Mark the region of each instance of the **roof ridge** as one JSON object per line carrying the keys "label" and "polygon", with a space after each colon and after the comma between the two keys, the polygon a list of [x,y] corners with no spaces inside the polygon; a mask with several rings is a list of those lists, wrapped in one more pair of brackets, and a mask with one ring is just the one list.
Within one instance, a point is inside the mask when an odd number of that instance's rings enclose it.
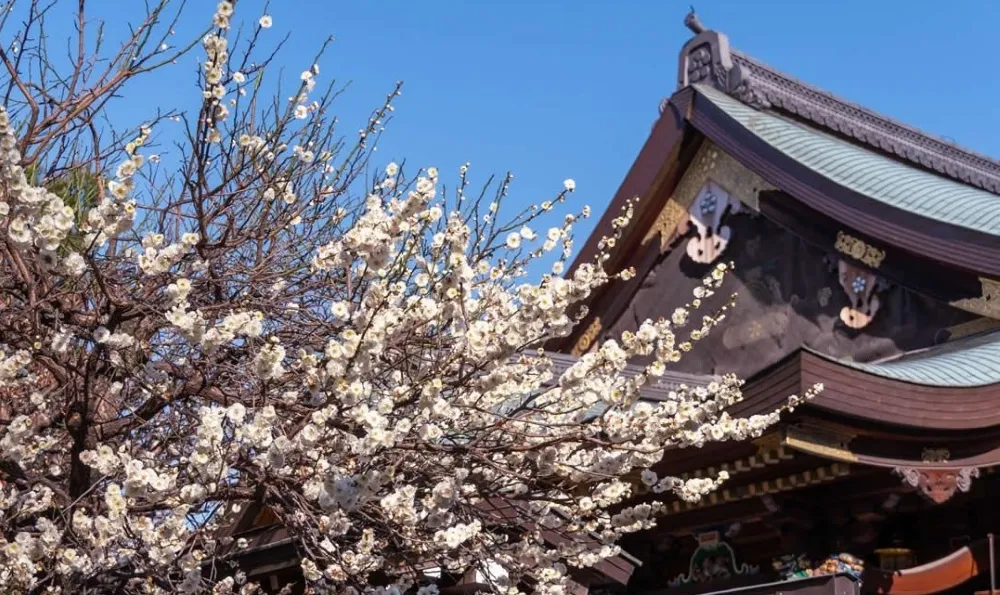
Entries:
{"label": "roof ridge", "polygon": [[824,100],[835,102],[836,107],[847,111],[852,115],[875,120],[871,124],[892,128],[907,135],[914,135],[919,141],[932,143],[944,151],[957,153],[963,157],[971,158],[1000,174],[1000,160],[978,152],[906,123],[868,108],[856,102],[844,98],[824,89],[781,71],[752,56],[737,50],[732,50],[732,54],[738,61],[760,70],[755,73],[780,79],[783,84],[795,87],[809,94],[816,95]]}
{"label": "roof ridge", "polygon": [[697,84],[709,85],[757,109],[786,112],[896,158],[965,184],[1000,195],[1000,161],[950,142],[888,117],[786,74],[752,57],[731,49],[726,34],[704,28],[699,22],[696,27],[688,26],[696,33],[682,48],[679,59],[678,76],[678,89]]}

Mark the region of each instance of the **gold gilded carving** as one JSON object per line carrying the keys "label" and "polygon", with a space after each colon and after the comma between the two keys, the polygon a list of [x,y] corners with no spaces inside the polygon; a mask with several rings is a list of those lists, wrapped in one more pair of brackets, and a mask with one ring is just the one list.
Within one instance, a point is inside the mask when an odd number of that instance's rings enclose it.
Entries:
{"label": "gold gilded carving", "polygon": [[970,312],[996,319],[1000,319],[1000,282],[989,279],[980,278],[981,290],[981,297],[964,299],[951,302],[951,305]]}
{"label": "gold gilded carving", "polygon": [[857,462],[857,457],[849,448],[850,437],[846,437],[829,435],[807,430],[799,427],[792,426],[785,429],[783,444],[792,449],[837,461],[846,462]]}
{"label": "gold gilded carving", "polygon": [[950,451],[945,448],[925,448],[922,452],[922,461],[930,463],[942,463],[950,460]]}
{"label": "gold gilded carving", "polygon": [[835,244],[835,249],[839,252],[859,261],[872,268],[878,269],[885,258],[886,254],[884,250],[871,246],[859,239],[841,231],[838,232]]}
{"label": "gold gilded carving", "polygon": [[578,357],[586,353],[590,348],[602,329],[600,317],[594,319],[588,328],[581,334],[571,352],[571,354]]}
{"label": "gold gilded carving", "polygon": [[685,215],[706,183],[711,179],[733,197],[755,210],[759,210],[758,193],[765,190],[773,190],[774,186],[770,185],[756,174],[744,167],[729,155],[719,149],[706,139],[701,145],[691,164],[682,176],[672,195],[666,202],[662,210],[642,241],[643,246],[659,233],[661,245],[661,250],[665,250],[674,231],[684,220]]}
{"label": "gold gilded carving", "polygon": [[770,432],[753,441],[758,448],[758,454],[763,454],[772,451],[777,451],[782,445],[781,440],[781,436],[779,432]]}
{"label": "gold gilded carving", "polygon": [[666,249],[668,243],[674,231],[688,216],[687,210],[671,197],[667,202],[654,223],[642,241],[642,245],[646,244],[659,233],[661,251]]}

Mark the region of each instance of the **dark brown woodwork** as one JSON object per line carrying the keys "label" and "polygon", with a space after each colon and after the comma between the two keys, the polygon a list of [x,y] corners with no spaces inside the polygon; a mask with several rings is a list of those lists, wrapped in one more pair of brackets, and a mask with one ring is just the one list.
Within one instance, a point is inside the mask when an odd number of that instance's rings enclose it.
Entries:
{"label": "dark brown woodwork", "polygon": [[[735,373],[747,378],[773,365],[803,346],[840,358],[869,361],[935,345],[949,337],[949,328],[972,319],[973,315],[895,284],[878,292],[880,307],[872,321],[860,330],[849,328],[840,317],[843,309],[852,305],[849,296],[841,287],[833,246],[822,251],[764,216],[743,212],[726,216],[725,225],[731,229],[730,241],[720,260],[736,265],[716,297],[708,299],[704,307],[709,312],[735,292],[738,298],[721,326],[696,344],[672,369],[689,373],[708,374]],[[670,316],[676,306],[690,301],[693,291],[713,266],[694,263],[684,250],[674,249],[659,257],[644,278],[622,314],[594,311],[606,325],[605,337],[617,336],[626,331],[635,331],[644,320]]]}
{"label": "dark brown woodwork", "polygon": [[[944,265],[932,259],[915,254],[901,251],[892,251],[880,264],[877,270],[870,271],[886,280],[938,301],[947,302],[980,296],[982,289],[979,279],[975,274]],[[781,191],[765,191],[758,194],[758,202],[761,214],[782,228],[791,232],[811,246],[828,251],[836,245],[838,233],[848,230],[852,235],[872,246],[881,246],[881,238],[868,236],[857,231],[852,226],[828,217]],[[837,257],[848,261],[859,268],[868,269],[866,264],[846,254],[838,253]]]}
{"label": "dark brown woodwork", "polygon": [[[654,241],[644,247],[640,245],[640,240],[659,212],[663,196],[671,191],[694,153],[690,145],[700,140],[700,136],[691,134],[684,109],[675,104],[661,114],[633,164],[606,210],[571,265],[568,275],[582,262],[592,262],[602,238],[613,234],[612,221],[621,215],[622,209],[628,202],[638,197],[643,199],[635,207],[633,221],[605,266],[608,270],[617,271],[643,259],[636,254],[645,254]],[[628,282],[612,284],[601,289],[586,302],[594,312],[610,308],[616,297],[622,294],[631,295],[634,291],[633,286],[643,278],[638,275]],[[594,317],[593,312],[577,326],[573,335],[563,340],[553,342],[553,348],[568,352],[580,333]],[[600,304],[600,308],[593,308],[594,304]]]}

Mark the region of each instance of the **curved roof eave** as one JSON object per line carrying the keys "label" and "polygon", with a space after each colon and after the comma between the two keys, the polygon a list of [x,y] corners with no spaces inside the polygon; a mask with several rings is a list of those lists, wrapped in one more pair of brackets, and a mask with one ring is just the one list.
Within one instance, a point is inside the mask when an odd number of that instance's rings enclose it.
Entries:
{"label": "curved roof eave", "polygon": [[[1000,380],[989,384],[982,365],[997,356],[1000,333],[993,333],[988,346],[966,345],[974,355],[966,368],[958,354],[963,341],[943,345],[890,362],[863,364],[841,360],[806,349],[800,349],[771,368],[750,379],[744,388],[744,400],[732,407],[729,414],[740,417],[774,411],[792,394],[800,394],[820,382],[825,388],[806,406],[881,425],[923,430],[962,431],[1000,428]],[[979,373],[978,382],[966,379],[959,382],[963,370]]]}
{"label": "curved roof eave", "polygon": [[836,358],[808,348],[803,349],[821,358],[879,377],[926,387],[975,388],[1000,384],[1000,330],[964,338],[926,349],[906,353],[882,362],[862,363]]}
{"label": "curved roof eave", "polygon": [[818,211],[860,232],[883,240],[890,245],[986,276],[1000,277],[1000,197],[920,170],[819,131],[746,105],[713,88],[695,85],[696,97],[687,117],[693,126],[742,164],[773,185]]}

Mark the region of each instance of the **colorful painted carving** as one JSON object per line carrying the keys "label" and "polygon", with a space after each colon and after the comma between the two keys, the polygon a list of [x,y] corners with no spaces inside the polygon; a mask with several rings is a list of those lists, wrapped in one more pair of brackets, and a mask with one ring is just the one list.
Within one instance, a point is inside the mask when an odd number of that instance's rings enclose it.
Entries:
{"label": "colorful painted carving", "polygon": [[670,581],[669,586],[676,587],[688,584],[722,580],[742,575],[753,575],[759,573],[759,567],[745,564],[737,564],[735,554],[731,546],[721,538],[720,532],[716,530],[696,535],[699,545],[690,558],[688,573],[680,575]]}
{"label": "colorful painted carving", "polygon": [[951,469],[947,468],[935,469],[930,469],[903,467],[898,467],[893,470],[903,478],[904,482],[920,490],[922,494],[936,504],[941,504],[947,501],[957,492],[968,492],[971,487],[972,479],[980,476],[979,468],[971,468]]}
{"label": "colorful painted carving", "polygon": [[848,553],[841,553],[828,557],[817,564],[813,564],[805,554],[787,554],[774,559],[773,568],[785,580],[844,573],[860,578],[864,570],[864,561]]}

